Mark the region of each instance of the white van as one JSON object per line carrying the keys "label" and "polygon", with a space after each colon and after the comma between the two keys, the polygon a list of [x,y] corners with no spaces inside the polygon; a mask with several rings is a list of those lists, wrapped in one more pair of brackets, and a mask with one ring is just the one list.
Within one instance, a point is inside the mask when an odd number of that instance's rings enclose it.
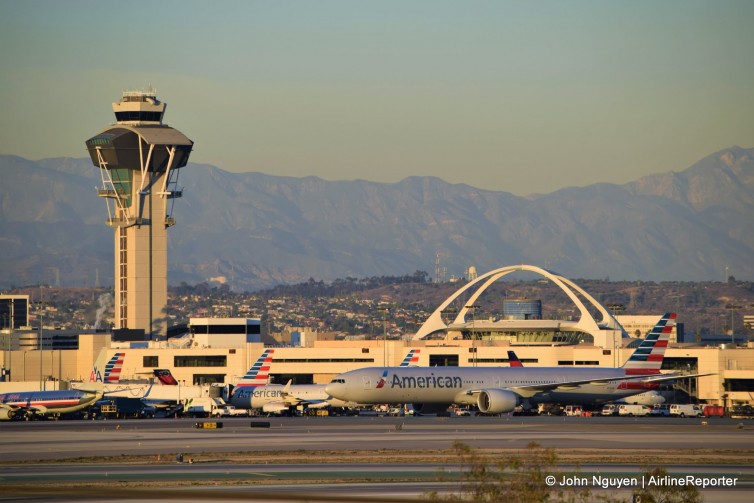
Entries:
{"label": "white van", "polygon": [[603,406],[601,413],[602,416],[608,416],[617,415],[618,413],[619,406],[615,404],[607,404]]}
{"label": "white van", "polygon": [[656,417],[669,417],[670,413],[669,404],[655,404],[650,414],[651,416]]}
{"label": "white van", "polygon": [[691,417],[701,417],[703,414],[703,409],[699,405],[693,404],[671,404],[669,410],[670,416]]}
{"label": "white van", "polygon": [[651,409],[648,405],[628,404],[620,404],[618,411],[619,416],[649,416]]}

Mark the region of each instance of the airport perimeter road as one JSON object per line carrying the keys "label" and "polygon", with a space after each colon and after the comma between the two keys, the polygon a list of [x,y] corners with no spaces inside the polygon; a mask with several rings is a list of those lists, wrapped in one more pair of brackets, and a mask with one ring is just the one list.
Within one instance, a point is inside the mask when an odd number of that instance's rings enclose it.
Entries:
{"label": "airport perimeter road", "polygon": [[[496,449],[524,448],[531,442],[563,452],[573,449],[639,450],[651,449],[687,451],[715,449],[750,455],[754,452],[754,422],[719,418],[704,420],[697,419],[592,417],[503,417],[416,417],[397,418],[375,417],[313,417],[260,419],[254,418],[222,419],[223,428],[206,430],[193,428],[197,421],[188,419],[8,422],[0,423],[0,452],[3,462],[21,462],[89,457],[138,456],[212,453],[249,453],[291,451],[432,451],[450,449],[456,440],[475,448]],[[251,428],[252,423],[269,422],[270,428]]]}
{"label": "airport perimeter road", "polygon": [[[379,494],[382,500],[400,501],[404,498],[416,498],[431,491],[446,492],[457,490],[459,474],[465,469],[461,466],[443,463],[407,465],[398,463],[343,464],[258,464],[185,463],[181,464],[126,464],[118,466],[107,464],[61,465],[15,465],[4,470],[2,480],[5,490],[0,498],[33,498],[40,501],[77,501],[81,499],[80,490],[71,485],[75,483],[108,488],[103,501],[137,501],[141,499],[166,499],[210,501],[219,499],[264,500],[283,497],[287,500],[328,501],[346,497],[348,501],[364,501],[365,496]],[[688,476],[736,479],[736,486],[706,491],[706,495],[719,494],[725,502],[749,502],[754,488],[754,466],[702,465],[677,465],[668,470],[670,476],[678,478]],[[639,477],[643,468],[635,465],[589,465],[561,466],[561,470],[569,472],[578,470],[579,477],[592,479],[596,476],[611,480],[620,477]],[[89,487],[88,496],[96,498],[97,490]],[[438,480],[438,470],[444,470],[446,480]],[[126,486],[128,482],[144,484],[140,487]],[[594,491],[604,490],[595,486]]]}
{"label": "airport perimeter road", "polygon": [[[222,429],[195,429],[196,419],[5,422],[0,424],[0,502],[32,498],[36,501],[141,501],[158,498],[162,501],[214,501],[225,499],[264,501],[368,501],[370,496],[379,495],[371,501],[409,501],[431,491],[454,491],[459,484],[437,479],[437,470],[444,467],[451,479],[462,471],[451,448],[456,440],[497,457],[534,443],[556,450],[561,471],[579,466],[584,476],[612,473],[617,476],[636,476],[646,463],[664,466],[675,476],[696,475],[739,478],[735,487],[704,490],[705,501],[754,502],[754,421],[719,419],[520,417],[498,417],[408,417],[404,418],[364,417],[240,418],[222,419]],[[269,428],[252,427],[261,423],[269,422]]]}

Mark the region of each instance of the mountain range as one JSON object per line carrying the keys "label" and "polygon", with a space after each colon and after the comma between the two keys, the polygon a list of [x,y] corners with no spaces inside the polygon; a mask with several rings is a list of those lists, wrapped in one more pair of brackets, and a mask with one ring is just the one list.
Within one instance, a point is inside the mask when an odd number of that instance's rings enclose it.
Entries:
{"label": "mountain range", "polygon": [[[444,181],[433,177],[410,177],[392,184],[363,181],[328,181],[315,177],[293,178],[252,172],[230,173],[212,165],[189,163],[180,173],[183,197],[175,202],[176,225],[169,230],[169,282],[193,284],[209,280],[226,281],[235,291],[253,290],[278,284],[351,277],[409,274],[422,269],[434,277],[438,252],[442,274],[461,276],[472,265],[481,273],[497,267],[520,263],[540,265],[572,278],[600,278],[653,281],[671,280],[692,281],[754,278],[754,149],[732,147],[707,156],[684,171],[651,175],[623,185],[602,183],[524,197]],[[41,283],[68,286],[107,286],[113,283],[113,230],[105,225],[106,207],[94,189],[102,184],[100,174],[89,159],[56,158],[34,161],[2,154],[0,170],[0,288]]]}

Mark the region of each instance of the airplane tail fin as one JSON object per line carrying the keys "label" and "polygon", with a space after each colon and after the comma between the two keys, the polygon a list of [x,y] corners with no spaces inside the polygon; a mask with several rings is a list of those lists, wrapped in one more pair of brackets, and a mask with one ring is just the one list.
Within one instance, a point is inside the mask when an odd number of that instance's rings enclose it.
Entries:
{"label": "airplane tail fin", "polygon": [[623,366],[625,370],[626,375],[646,375],[659,374],[662,363],[669,339],[671,333],[676,321],[676,313],[666,313],[658,322]]}
{"label": "airplane tail fin", "polygon": [[516,352],[508,350],[510,351],[506,352],[508,353],[509,363],[510,367],[523,367],[523,365],[521,361],[515,353]]}
{"label": "airplane tail fin", "polygon": [[403,360],[400,365],[401,367],[416,366],[418,365],[418,361],[419,359],[418,354],[422,350],[418,349],[411,349]]}
{"label": "airplane tail fin", "polygon": [[154,369],[154,375],[159,381],[162,385],[177,386],[178,384],[177,380],[174,377],[169,369]]}
{"label": "airplane tail fin", "polygon": [[250,369],[238,383],[235,387],[254,386],[263,386],[268,384],[270,367],[273,357],[274,349],[266,349],[260,356]]}
{"label": "airplane tail fin", "polygon": [[121,372],[125,356],[125,352],[116,352],[108,361],[107,356],[107,351],[104,347],[100,352],[96,360],[88,381],[90,383],[99,382],[105,384],[114,384],[119,382]]}

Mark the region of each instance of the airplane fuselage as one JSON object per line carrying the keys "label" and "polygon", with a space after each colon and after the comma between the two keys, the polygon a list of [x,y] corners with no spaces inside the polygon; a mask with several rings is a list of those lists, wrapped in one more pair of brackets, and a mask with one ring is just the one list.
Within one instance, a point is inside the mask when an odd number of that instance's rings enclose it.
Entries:
{"label": "airplane fuselage", "polygon": [[233,392],[230,403],[236,407],[250,409],[259,409],[270,403],[286,403],[292,406],[301,403],[327,402],[327,405],[336,406],[343,406],[343,402],[339,400],[334,400],[325,390],[326,385],[306,384],[286,386],[273,384],[262,386],[238,386]]}
{"label": "airplane fuselage", "polygon": [[54,390],[50,391],[16,392],[0,394],[0,407],[5,407],[13,409],[21,409],[30,411],[34,413],[43,415],[52,413],[59,414],[73,412],[84,408],[92,404],[102,397],[102,393],[91,393],[75,390]]}
{"label": "airplane fuselage", "polygon": [[604,381],[573,386],[566,385],[525,397],[527,393],[538,386],[550,386],[554,383],[564,383],[594,379],[622,378],[626,375],[623,369],[605,368],[571,369],[533,367],[529,368],[512,368],[506,367],[484,368],[454,367],[374,367],[347,372],[336,377],[326,388],[327,393],[343,400],[367,404],[410,403],[454,404],[475,404],[477,400],[474,391],[493,389],[510,390],[527,399],[532,404],[553,402],[575,404],[598,404],[639,393],[649,388],[653,385],[627,387],[622,381]]}

